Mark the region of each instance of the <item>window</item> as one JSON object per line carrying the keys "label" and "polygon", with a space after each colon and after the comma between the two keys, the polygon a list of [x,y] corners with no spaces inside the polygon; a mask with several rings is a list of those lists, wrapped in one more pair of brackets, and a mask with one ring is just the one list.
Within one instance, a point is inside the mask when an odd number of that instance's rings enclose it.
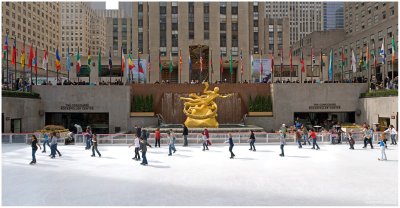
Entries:
{"label": "window", "polygon": [[386,11],[383,11],[382,14],[382,19],[386,19]]}
{"label": "window", "polygon": [[220,47],[226,47],[226,33],[221,33],[220,36]]}
{"label": "window", "polygon": [[274,25],[269,25],[269,32],[273,32],[274,30]]}
{"label": "window", "polygon": [[238,23],[232,23],[232,31],[238,31]]}
{"label": "window", "polygon": [[220,23],[220,30],[222,31],[226,31],[226,23]]}
{"label": "window", "polygon": [[383,39],[382,32],[383,31],[379,31],[378,34],[378,39],[381,41]]}
{"label": "window", "polygon": [[254,39],[253,43],[254,41],[253,45],[258,46],[259,44],[258,36],[258,32],[254,32],[253,35]]}
{"label": "window", "polygon": [[226,2],[221,2],[220,5],[220,14],[226,15]]}
{"label": "window", "polygon": [[388,27],[390,28],[387,28],[387,37],[391,38],[392,36],[392,27]]}

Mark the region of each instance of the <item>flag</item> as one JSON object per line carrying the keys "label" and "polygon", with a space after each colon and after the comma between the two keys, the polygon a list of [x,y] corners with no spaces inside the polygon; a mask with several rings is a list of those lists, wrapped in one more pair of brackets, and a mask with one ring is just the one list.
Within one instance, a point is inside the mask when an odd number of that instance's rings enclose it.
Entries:
{"label": "flag", "polygon": [[352,56],[351,63],[352,61],[351,67],[353,72],[356,73],[357,72],[356,61],[355,55],[353,49],[352,52]]}
{"label": "flag", "polygon": [[[162,72],[162,67],[161,58],[159,54],[159,63],[160,75]],[[189,59],[190,61],[190,56]]]}
{"label": "flag", "polygon": [[66,62],[67,66],[66,66],[68,73],[70,71],[71,63],[71,61],[69,51],[69,46],[67,49],[67,54],[66,58],[67,56],[67,62],[66,60],[67,64]]}
{"label": "flag", "polygon": [[131,53],[129,53],[128,56],[128,66],[129,70],[132,70],[134,67],[135,69],[135,67],[132,56],[131,57]]}
{"label": "flag", "polygon": [[143,66],[142,66],[140,57],[140,53],[138,50],[138,65],[139,73],[143,73],[144,74]]}
{"label": "flag", "polygon": [[[203,59],[201,53],[200,54],[200,69],[201,73],[203,69]],[[171,59],[172,60],[172,56]],[[172,63],[172,61],[170,62]]]}
{"label": "flag", "polygon": [[12,53],[12,59],[11,63],[14,64],[16,63],[16,50],[17,52],[16,45],[16,38],[14,38],[14,41]]}
{"label": "flag", "polygon": [[169,70],[171,74],[173,71],[173,65],[172,52],[170,52],[170,63]]}
{"label": "flag", "polygon": [[384,45],[385,43],[385,39],[383,39],[382,46],[380,50],[380,54],[382,57],[382,61],[381,61],[384,65],[386,61],[385,59],[386,57]]}
{"label": "flag", "polygon": [[360,55],[359,64],[360,70],[364,64],[364,59],[363,54],[361,48],[360,51]]}
{"label": "flag", "polygon": [[213,70],[212,55],[212,50],[209,52],[211,52],[210,59],[211,73],[212,75],[214,73]]}
{"label": "flag", "polygon": [[329,74],[329,78],[330,82],[332,80],[333,70],[333,51],[331,48],[330,53],[330,57],[329,68],[329,72],[328,70]]}
{"label": "flag", "polygon": [[305,66],[303,54],[303,51],[301,51],[300,64],[301,62],[301,72],[305,72]]}
{"label": "flag", "polygon": [[241,49],[240,55],[241,69],[241,74],[243,74],[243,62],[242,51]]}
{"label": "flag", "polygon": [[28,68],[32,67],[33,55],[33,50],[32,45],[31,43],[30,49],[28,61]]}
{"label": "flag", "polygon": [[274,58],[272,53],[271,55],[271,75],[273,73],[274,67]]}
{"label": "flag", "polygon": [[121,60],[121,70],[122,76],[124,74],[125,64],[125,58],[121,47],[121,53],[122,51],[121,55],[122,53]]}
{"label": "flag", "polygon": [[58,47],[56,50],[56,67],[57,71],[61,69],[61,65],[60,58],[58,51]]}
{"label": "flag", "polygon": [[290,58],[290,67],[291,73],[293,71],[292,58],[292,48],[290,48],[289,56]]}
{"label": "flag", "polygon": [[262,62],[262,50],[261,48],[260,55],[260,82],[262,82],[263,67]]}
{"label": "flag", "polygon": [[110,72],[111,75],[112,63],[111,50],[110,48],[109,55],[109,61],[108,68]]}
{"label": "flag", "polygon": [[6,38],[5,43],[3,47],[3,61],[6,61],[8,50],[8,35],[6,35]]}
{"label": "flag", "polygon": [[191,75],[192,68],[192,64],[190,54],[189,52],[188,62],[189,64],[189,72]]}
{"label": "flag", "polygon": [[147,67],[148,66],[147,68],[150,73],[151,69],[151,66],[150,53],[149,54],[148,63]]}
{"label": "flag", "polygon": [[283,50],[281,47],[281,59],[280,57],[281,64],[280,62],[281,68],[281,78],[283,74],[283,65],[284,67],[283,62]]}
{"label": "flag", "polygon": [[373,42],[373,49],[372,53],[373,57],[373,62],[375,69],[377,65],[376,57],[378,55],[376,53],[375,42]]}
{"label": "flag", "polygon": [[21,55],[20,60],[21,67],[24,67],[25,63],[25,52],[24,51],[25,43],[24,46],[21,51]]}
{"label": "flag", "polygon": [[45,50],[43,60],[43,64],[42,65],[44,70],[47,70],[48,57],[48,53],[47,50]]}
{"label": "flag", "polygon": [[365,59],[366,57],[365,65],[365,69],[368,70],[369,66],[369,60],[370,58],[369,47],[367,43],[366,51],[366,55]]}
{"label": "flag", "polygon": [[342,71],[344,69],[345,61],[344,53],[344,49],[342,46],[341,59],[341,63]]}
{"label": "flag", "polygon": [[320,69],[322,74],[323,69],[324,61],[323,63],[323,58],[322,49],[320,49]]}
{"label": "flag", "polygon": [[37,48],[36,46],[36,50],[34,54],[32,63],[34,66],[35,73],[37,73],[38,65],[37,67],[38,62],[37,61]]}
{"label": "flag", "polygon": [[90,48],[89,46],[88,53],[88,64],[90,68],[91,61],[90,52]]}
{"label": "flag", "polygon": [[99,49],[98,56],[98,75],[100,78],[102,70],[101,63],[101,49]]}
{"label": "flag", "polygon": [[313,68],[316,63],[316,59],[315,59],[313,47],[311,51],[312,63],[311,61],[312,65],[312,70],[313,72]]}
{"label": "flag", "polygon": [[392,36],[392,66],[394,63],[396,50],[396,46],[395,42],[394,33]]}
{"label": "flag", "polygon": [[251,55],[251,71],[253,72],[254,61],[253,60],[253,55]]}
{"label": "flag", "polygon": [[222,75],[223,73],[223,65],[222,52],[220,55],[220,69]]}
{"label": "flag", "polygon": [[79,46],[78,48],[78,52],[76,56],[77,63],[76,64],[76,72],[79,73],[80,73],[81,65],[80,57],[79,50]]}
{"label": "flag", "polygon": [[232,49],[230,52],[230,73],[232,76],[233,72],[233,68],[232,55]]}
{"label": "flag", "polygon": [[179,51],[180,53],[179,62],[180,68],[179,66],[180,70],[182,70],[182,66],[183,60],[182,59],[181,50]]}

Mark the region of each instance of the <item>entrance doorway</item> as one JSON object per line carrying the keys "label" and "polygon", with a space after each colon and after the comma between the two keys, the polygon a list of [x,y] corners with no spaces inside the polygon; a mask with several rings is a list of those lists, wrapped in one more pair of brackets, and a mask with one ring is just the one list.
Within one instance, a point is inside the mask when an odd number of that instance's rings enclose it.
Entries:
{"label": "entrance doorway", "polygon": [[336,124],[351,123],[355,123],[355,112],[295,112],[294,115],[293,121],[294,121],[298,118],[300,119],[298,120],[308,128],[306,129],[310,129],[314,126],[318,125],[322,127],[327,130],[332,128],[332,126]]}
{"label": "entrance doorway", "polygon": [[93,132],[100,134],[109,134],[109,113],[45,113],[45,125],[59,125],[63,126],[71,131],[77,131],[73,124],[77,124],[81,126],[84,131],[86,126],[90,126]]}
{"label": "entrance doorway", "polygon": [[11,132],[14,133],[21,133],[21,119],[11,119]]}

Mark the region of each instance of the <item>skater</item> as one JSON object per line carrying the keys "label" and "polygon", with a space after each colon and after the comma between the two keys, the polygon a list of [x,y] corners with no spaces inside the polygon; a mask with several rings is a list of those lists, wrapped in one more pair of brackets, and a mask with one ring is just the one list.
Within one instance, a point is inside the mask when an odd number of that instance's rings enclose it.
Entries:
{"label": "skater", "polygon": [[142,152],[142,161],[141,165],[148,165],[146,154],[147,150],[147,146],[148,146],[152,147],[147,143],[147,140],[144,140],[142,137],[140,140],[140,144]]}
{"label": "skater", "polygon": [[54,159],[56,154],[56,151],[61,158],[61,154],[57,148],[57,139],[56,134],[57,133],[53,132],[51,134],[50,142],[51,154],[48,156],[51,156],[52,159]]}
{"label": "skater", "polygon": [[391,134],[390,135],[391,141],[391,145],[397,145],[396,138],[397,132],[394,127],[393,125],[389,125],[391,126],[386,130],[383,132]]}
{"label": "skater", "polygon": [[138,136],[140,139],[141,135],[142,130],[141,132],[141,127],[140,127],[136,125],[135,127],[136,131],[137,138]]}
{"label": "skater", "polygon": [[208,150],[209,150],[208,147],[208,140],[204,132],[202,132],[203,147],[203,151]]}
{"label": "skater", "polygon": [[95,150],[99,156],[100,158],[101,156],[101,155],[97,147],[98,146],[97,135],[95,134],[93,134],[92,139],[92,153],[91,157],[95,157]]}
{"label": "skater", "polygon": [[281,154],[278,156],[284,157],[284,146],[286,143],[285,136],[281,130],[279,131],[280,133],[280,144]]}
{"label": "skater", "polygon": [[363,131],[364,133],[364,144],[363,148],[366,148],[368,143],[370,144],[371,149],[373,149],[372,140],[372,136],[373,132],[372,128],[369,128],[369,125],[366,125]]}
{"label": "skater", "polygon": [[169,141],[169,152],[168,156],[171,156],[172,154],[172,150],[174,151],[173,153],[177,152],[176,151],[175,144],[176,139],[174,135],[173,137],[169,131],[167,134],[167,137]]}
{"label": "skater", "polygon": [[307,141],[309,146],[310,145],[311,145],[309,138],[308,140],[309,136],[308,138],[308,130],[307,129],[303,124],[302,129],[303,133],[303,137],[304,143],[301,145],[306,145]]}
{"label": "skater", "polygon": [[378,160],[383,161],[383,160],[387,160],[387,159],[385,151],[385,145],[383,141],[385,137],[384,134],[381,134],[380,139],[379,145],[381,150],[381,158],[378,158]]}
{"label": "skater", "polygon": [[229,137],[227,141],[225,141],[225,143],[229,143],[229,151],[231,154],[230,160],[231,158],[232,160],[235,156],[235,155],[232,151],[232,150],[234,146],[233,140],[232,138],[232,134],[230,133],[228,133],[228,137]]}
{"label": "skater", "polygon": [[317,146],[317,149],[315,150],[319,150],[320,149],[317,143],[317,139],[315,131],[315,129],[313,128],[310,133],[310,137],[308,138],[312,138],[313,143],[313,147],[310,149],[315,149],[315,146]]}
{"label": "skater", "polygon": [[140,150],[140,140],[138,136],[136,135],[135,139],[134,140],[134,144],[129,145],[129,149],[131,146],[135,146],[135,154],[134,158],[131,158],[138,161],[141,159],[140,156],[139,152]]}
{"label": "skater", "polygon": [[298,147],[298,148],[302,148],[301,139],[302,135],[301,134],[301,129],[297,129],[299,130],[296,130],[295,137],[296,135],[296,140],[299,146]]}
{"label": "skater", "polygon": [[249,137],[250,145],[250,149],[249,150],[257,151],[256,150],[255,145],[254,144],[256,140],[255,137],[253,130],[251,130],[250,133],[250,139]]}
{"label": "skater", "polygon": [[42,153],[46,153],[46,143],[47,145],[50,149],[49,138],[48,133],[45,133],[43,134],[44,138],[43,145],[43,149]]}
{"label": "skater", "polygon": [[188,139],[187,141],[188,133],[188,129],[186,125],[184,123],[183,125],[183,134],[184,142],[183,146],[185,147],[188,146]]}
{"label": "skater", "polygon": [[36,136],[34,135],[32,135],[32,145],[31,143],[32,151],[32,161],[30,162],[31,166],[32,164],[36,164],[36,159],[35,155],[38,148],[38,146],[41,150],[41,147]]}
{"label": "skater", "polygon": [[204,129],[204,134],[207,138],[207,146],[211,146],[212,144],[210,138],[209,132],[207,128]]}
{"label": "skater", "polygon": [[157,147],[157,143],[159,148],[160,148],[160,141],[161,137],[160,130],[158,127],[155,132],[155,147]]}
{"label": "skater", "polygon": [[352,132],[349,132],[348,135],[348,141],[350,146],[349,150],[350,149],[354,150],[354,147],[355,141],[352,135]]}
{"label": "skater", "polygon": [[90,126],[87,126],[85,133],[86,145],[85,150],[89,150],[91,146],[92,136],[92,132]]}

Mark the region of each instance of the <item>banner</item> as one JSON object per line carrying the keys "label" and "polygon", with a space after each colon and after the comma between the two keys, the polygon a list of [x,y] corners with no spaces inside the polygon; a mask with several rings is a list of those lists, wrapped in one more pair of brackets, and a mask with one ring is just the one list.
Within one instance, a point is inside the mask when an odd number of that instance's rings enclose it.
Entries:
{"label": "banner", "polygon": [[[262,79],[266,78],[269,79],[271,78],[271,59],[261,59],[262,60],[263,70]],[[253,58],[252,76],[252,78],[259,82],[260,76],[260,70],[261,66],[260,63],[260,59],[254,59]]]}
{"label": "banner", "polygon": [[[139,74],[140,78],[140,83],[147,83],[147,76],[148,78],[147,69],[148,64],[147,63],[147,59],[144,59],[140,58],[140,62],[141,66],[144,71],[144,73],[141,73]],[[138,69],[139,71],[138,59],[133,59],[133,62],[135,66],[132,70],[133,76],[133,80],[136,82],[138,78]]]}

